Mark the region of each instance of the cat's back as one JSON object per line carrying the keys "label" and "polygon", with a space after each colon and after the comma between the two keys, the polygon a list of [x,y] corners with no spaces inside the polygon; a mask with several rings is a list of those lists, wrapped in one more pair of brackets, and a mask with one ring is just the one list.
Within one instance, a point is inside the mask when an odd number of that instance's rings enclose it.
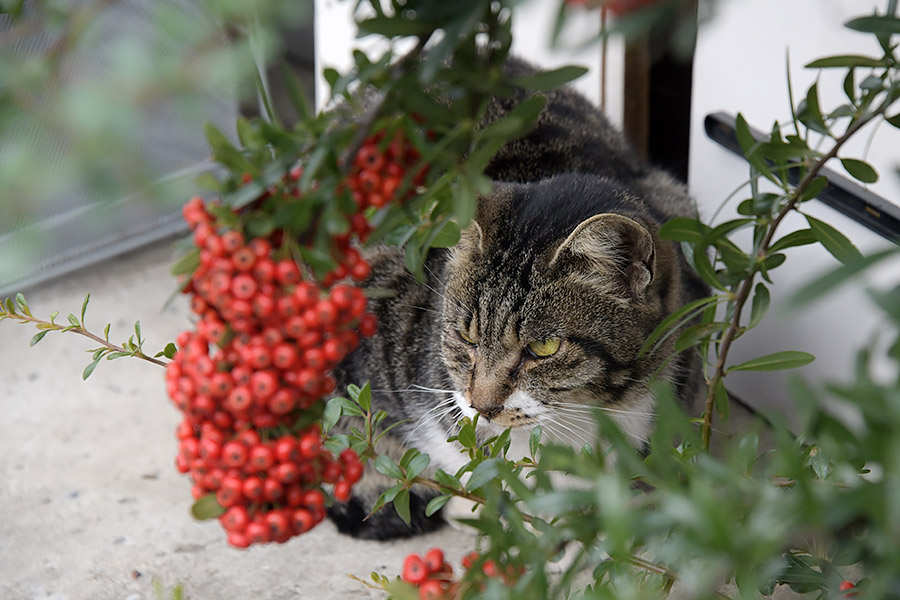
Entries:
{"label": "cat's back", "polygon": [[[570,86],[539,93],[546,97],[546,103],[530,133],[505,145],[488,164],[485,172],[494,181],[526,183],[539,181],[570,173],[597,175],[626,188],[637,197],[642,199],[661,221],[677,216],[696,216],[695,205],[688,195],[685,186],[661,169],[649,165],[637,156],[620,130],[611,124],[599,108]],[[508,96],[493,98],[489,105],[485,125],[501,119],[533,93],[525,89],[513,87]],[[503,73],[512,78],[528,76],[539,71],[537,67],[513,56],[507,63]]]}

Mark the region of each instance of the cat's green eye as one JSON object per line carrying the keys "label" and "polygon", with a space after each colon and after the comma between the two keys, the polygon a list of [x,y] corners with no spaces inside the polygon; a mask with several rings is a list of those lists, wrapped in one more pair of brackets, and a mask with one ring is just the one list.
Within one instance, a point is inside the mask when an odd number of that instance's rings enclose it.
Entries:
{"label": "cat's green eye", "polygon": [[527,347],[528,351],[535,357],[547,357],[556,353],[560,346],[561,340],[558,338],[548,338],[543,340],[537,340],[530,343]]}
{"label": "cat's green eye", "polygon": [[461,330],[458,331],[458,332],[461,339],[466,343],[470,345],[476,345],[476,343],[465,331]]}

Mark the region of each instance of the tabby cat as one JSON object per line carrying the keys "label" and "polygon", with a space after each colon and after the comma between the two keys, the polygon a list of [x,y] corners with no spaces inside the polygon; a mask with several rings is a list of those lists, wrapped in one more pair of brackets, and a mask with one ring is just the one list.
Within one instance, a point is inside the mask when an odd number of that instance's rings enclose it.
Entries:
{"label": "tabby cat", "polygon": [[[380,328],[336,369],[339,386],[370,381],[374,408],[387,410],[389,423],[406,420],[383,438],[379,451],[398,458],[408,446],[431,455],[431,467],[453,472],[464,463],[458,447],[445,441],[459,418],[480,413],[479,429],[486,437],[512,427],[513,449],[525,447],[532,428],[541,424],[547,440],[580,446],[594,440],[590,425],[592,407],[603,407],[638,447],[644,444],[651,428],[655,402],[648,382],[671,351],[671,342],[651,356],[636,357],[645,339],[665,316],[706,292],[702,282],[690,271],[676,244],[659,239],[659,225],[675,215],[695,216],[695,209],[683,186],[665,173],[638,161],[620,134],[588,100],[569,88],[549,92],[547,103],[530,135],[506,145],[489,164],[486,173],[495,183],[492,195],[480,199],[476,217],[453,250],[432,250],[426,259],[427,282],[418,282],[405,268],[402,250],[381,246],[368,252],[373,271],[367,286],[391,290],[395,295],[371,301]],[[390,507],[362,520],[389,481],[369,468],[348,504],[336,504],[329,514],[341,531],[358,537],[382,539],[432,530],[443,522],[439,515],[428,518],[423,513],[431,491],[415,489],[411,499],[412,524],[407,526]],[[659,376],[671,382],[686,403],[699,387],[697,357],[685,353],[663,367]],[[511,97],[493,99],[486,124],[502,117],[529,94],[517,89]],[[531,66],[514,59],[507,68],[512,77],[534,72]]]}

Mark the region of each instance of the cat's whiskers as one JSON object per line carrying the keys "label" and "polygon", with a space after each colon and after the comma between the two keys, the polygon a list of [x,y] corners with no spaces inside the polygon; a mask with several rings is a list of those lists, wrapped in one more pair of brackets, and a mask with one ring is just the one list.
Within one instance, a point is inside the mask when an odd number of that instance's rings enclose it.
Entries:
{"label": "cat's whiskers", "polygon": [[419,306],[410,304],[397,303],[396,306],[409,308],[437,314],[442,314],[442,312],[438,310],[426,307]]}
{"label": "cat's whiskers", "polygon": [[542,424],[559,443],[566,444],[576,447],[573,442],[580,442],[579,447],[590,443],[583,434],[569,427],[565,424],[553,418],[550,418],[545,421]]}
{"label": "cat's whiskers", "polygon": [[414,434],[417,430],[426,425],[433,423],[438,423],[444,417],[457,408],[454,397],[451,396],[443,400],[421,415],[417,420],[415,425],[407,434],[403,444],[407,445]]}
{"label": "cat's whiskers", "polygon": [[552,402],[551,407],[562,412],[579,413],[587,415],[592,415],[594,410],[599,410],[605,413],[646,418],[652,420],[656,418],[655,414],[646,412],[622,409],[616,409],[608,407],[573,403],[562,403]]}

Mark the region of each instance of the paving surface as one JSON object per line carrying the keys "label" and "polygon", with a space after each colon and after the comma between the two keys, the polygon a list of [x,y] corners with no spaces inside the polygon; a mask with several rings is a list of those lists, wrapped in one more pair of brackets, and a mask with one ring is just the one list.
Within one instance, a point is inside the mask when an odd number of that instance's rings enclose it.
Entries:
{"label": "paving surface", "polygon": [[[385,597],[346,577],[349,572],[366,579],[373,570],[391,576],[399,574],[404,556],[439,544],[456,561],[474,545],[472,535],[449,528],[416,539],[393,542],[360,541],[338,534],[329,521],[283,545],[270,545],[239,551],[226,546],[223,532],[215,522],[195,522],[190,515],[190,483],[174,469],[175,442],[174,431],[180,415],[166,398],[161,368],[132,358],[101,363],[88,381],[81,381],[82,370],[89,362],[90,341],[74,334],[49,334],[35,348],[28,348],[35,329],[0,321],[0,600],[41,599],[64,600],[155,600],[154,581],[169,589],[180,582],[190,599],[364,599]],[[158,351],[188,324],[186,303],[180,297],[163,310],[175,283],[167,271],[173,255],[168,246],[137,252],[28,292],[28,300],[35,316],[46,318],[56,309],[63,316],[79,312],[85,293],[92,294],[85,321],[90,329],[100,333],[107,322],[112,324],[110,339],[117,343],[129,338],[135,320],[141,320],[147,350]]]}

